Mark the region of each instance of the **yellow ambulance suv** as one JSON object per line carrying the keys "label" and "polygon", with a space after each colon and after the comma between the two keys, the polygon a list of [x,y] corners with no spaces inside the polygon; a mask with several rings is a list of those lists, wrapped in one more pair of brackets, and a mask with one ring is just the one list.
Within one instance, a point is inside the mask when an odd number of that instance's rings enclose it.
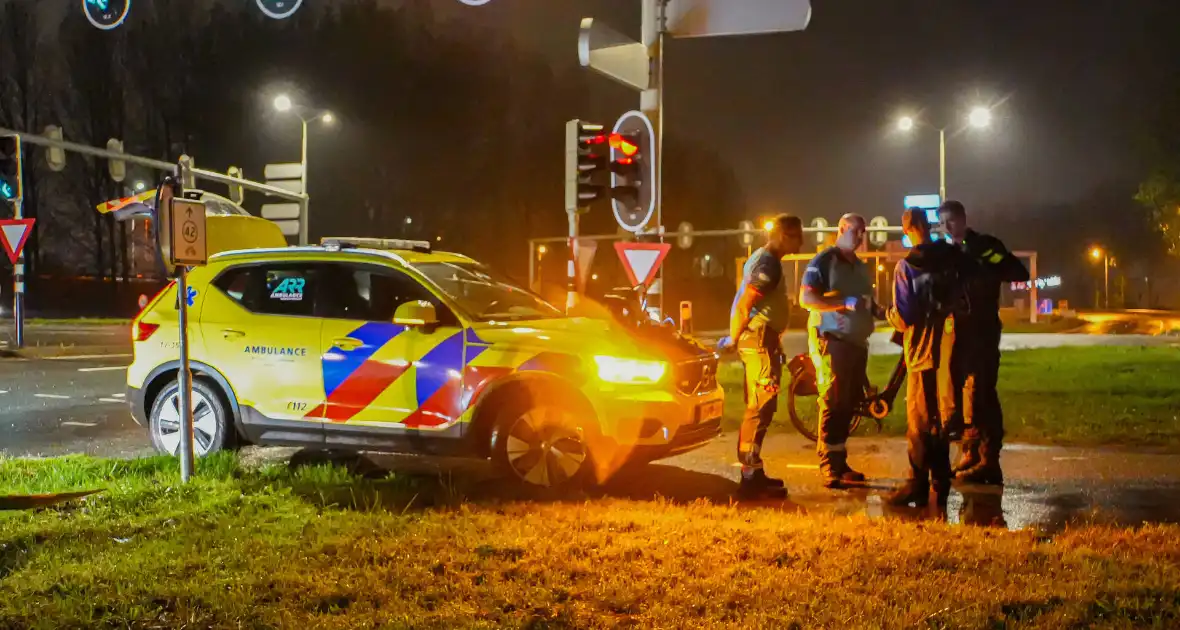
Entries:
{"label": "yellow ambulance suv", "polygon": [[190,270],[188,295],[178,296],[175,284],[162,291],[133,322],[134,360],[127,373],[132,416],[147,429],[157,450],[176,454],[180,439],[178,392],[178,304],[184,298],[189,306],[195,445],[197,455],[252,444],[491,458],[503,471],[528,484],[556,488],[605,479],[627,463],[658,459],[696,448],[719,434],[724,395],[716,380],[717,358],[713,352],[675,333],[643,334],[612,321],[571,317],[487,267],[463,255],[432,251],[428,242],[380,239],[328,238],[319,246],[240,250],[212,255],[208,265]]}

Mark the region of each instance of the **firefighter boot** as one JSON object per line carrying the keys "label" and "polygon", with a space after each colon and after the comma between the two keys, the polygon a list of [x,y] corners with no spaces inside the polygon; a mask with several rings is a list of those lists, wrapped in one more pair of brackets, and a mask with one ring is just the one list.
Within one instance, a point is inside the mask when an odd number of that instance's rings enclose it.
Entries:
{"label": "firefighter boot", "polygon": [[1000,448],[999,444],[985,440],[980,446],[979,451],[980,458],[978,463],[964,470],[959,471],[955,476],[958,481],[966,483],[986,485],[1003,485],[1003,475],[999,460],[1000,454]]}
{"label": "firefighter boot", "polygon": [[903,507],[911,505],[921,508],[925,507],[929,504],[930,484],[927,474],[920,477],[910,477],[903,485],[884,497],[884,502],[888,505],[896,507]]}
{"label": "firefighter boot", "polygon": [[781,480],[768,477],[762,469],[756,469],[750,474],[743,473],[737,493],[739,500],[768,499],[779,499],[786,498],[788,493]]}
{"label": "firefighter boot", "polygon": [[860,481],[863,482],[864,477],[847,466],[847,453],[843,451],[827,451],[820,454],[820,468],[824,487],[831,489],[844,489],[859,482],[854,481],[856,475],[860,475]]}

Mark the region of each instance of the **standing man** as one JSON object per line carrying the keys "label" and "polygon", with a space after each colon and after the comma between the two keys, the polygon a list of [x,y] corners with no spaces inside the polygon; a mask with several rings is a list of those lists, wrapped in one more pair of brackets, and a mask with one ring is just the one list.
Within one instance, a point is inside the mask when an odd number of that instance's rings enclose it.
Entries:
{"label": "standing man", "polygon": [[725,349],[736,345],[745,370],[745,412],[739,434],[738,459],[743,468],[738,494],[741,499],[785,497],[787,493],[782,481],[766,475],[760,453],[765,434],[776,412],[784,359],[780,337],[787,325],[790,304],[783,279],[781,257],[800,252],[803,240],[802,224],[799,218],[781,213],[772,220],[766,245],[753,252],[743,269],[743,280],[731,309],[729,336],[721,341],[720,348]]}
{"label": "standing man", "polygon": [[997,390],[1002,325],[999,317],[1000,283],[1029,281],[1029,273],[1020,260],[1009,251],[999,239],[968,228],[965,206],[959,201],[946,201],[939,208],[940,218],[956,245],[971,259],[978,263],[979,270],[966,284],[971,313],[959,327],[953,367],[956,393],[965,427],[961,444],[961,458],[955,469],[957,479],[971,483],[1003,485],[1003,478],[999,460],[1004,433],[1002,411]]}
{"label": "standing man", "polygon": [[836,244],[820,253],[810,261],[803,275],[799,303],[810,312],[808,323],[809,351],[816,370],[819,399],[818,453],[825,487],[837,489],[865,482],[865,476],[848,466],[846,444],[856,404],[862,399],[867,381],[868,340],[874,329],[874,313],[879,310],[872,300],[873,289],[872,274],[855,253],[863,241],[866,230],[865,220],[857,214],[846,214],[840,219]]}
{"label": "standing man", "polygon": [[902,216],[902,229],[913,245],[910,253],[896,266],[893,291],[894,305],[888,310],[888,320],[895,329],[903,334],[903,354],[907,371],[907,438],[910,469],[907,482],[885,499],[888,504],[898,506],[913,504],[919,507],[927,506],[932,485],[938,506],[945,508],[951,485],[951,470],[946,423],[954,412],[954,394],[951,370],[952,351],[957,323],[966,305],[962,280],[969,272],[966,256],[956,247],[944,241],[931,241],[931,229],[924,209],[909,209]]}

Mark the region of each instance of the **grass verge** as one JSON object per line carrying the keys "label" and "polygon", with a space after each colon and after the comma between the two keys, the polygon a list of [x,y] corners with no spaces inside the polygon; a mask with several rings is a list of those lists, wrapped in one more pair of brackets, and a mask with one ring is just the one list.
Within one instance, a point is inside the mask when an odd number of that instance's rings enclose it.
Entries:
{"label": "grass verge", "polygon": [[[104,493],[59,509],[0,514],[0,627],[424,627],[855,627],[1173,627],[1180,622],[1180,527],[1152,526],[1131,530],[1089,527],[1068,530],[1055,536],[910,521],[815,517],[786,510],[612,499],[590,502],[466,502],[414,478],[361,479],[333,466],[241,468],[231,455],[202,460],[197,480],[179,487],[175,460],[155,458],[127,462],[85,458],[0,461],[0,488],[32,493],[105,487]],[[437,507],[419,510],[428,494]]]}
{"label": "grass verge", "polygon": [[[1180,449],[1180,359],[1180,350],[1170,347],[1117,347],[1092,346],[1012,351],[1003,353],[999,391],[1004,410],[1007,440],[1024,442],[1090,446],[1107,445],[1146,446]],[[741,364],[735,361],[722,366],[719,376],[727,391],[726,421],[735,428],[742,415]],[[898,358],[894,356],[871,356],[868,373],[873,384],[883,387]],[[884,434],[905,435],[904,388],[890,416],[884,420]],[[790,431],[786,396],[780,398],[780,410],[775,423]],[[815,410],[809,404],[804,411],[814,423]],[[869,431],[872,421],[866,421],[859,432]]]}

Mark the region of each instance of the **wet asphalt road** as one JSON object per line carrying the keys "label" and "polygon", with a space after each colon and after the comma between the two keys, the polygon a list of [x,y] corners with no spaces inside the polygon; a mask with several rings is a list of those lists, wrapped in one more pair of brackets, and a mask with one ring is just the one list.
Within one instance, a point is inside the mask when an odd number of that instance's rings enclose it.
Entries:
{"label": "wet asphalt road", "polygon": [[46,456],[73,453],[122,456],[146,452],[146,435],[130,418],[125,400],[125,373],[131,356],[111,353],[103,356],[86,356],[61,359],[18,360],[12,359],[0,360],[0,454],[16,456]]}
{"label": "wet asphalt road", "polygon": [[[1035,527],[1052,531],[1071,523],[1090,522],[1132,526],[1147,522],[1180,523],[1180,454],[1027,446],[1015,444],[1007,446],[1003,460],[1008,484],[1003,488],[959,487],[952,495],[947,517],[950,521],[1021,528]],[[125,457],[152,453],[146,431],[131,420],[124,400],[125,368],[131,358],[115,347],[102,355],[60,359],[0,360],[0,456],[48,456],[72,453]],[[881,504],[880,495],[902,480],[907,464],[903,439],[855,438],[850,442],[851,462],[873,480],[867,489],[832,492],[819,486],[814,447],[792,432],[769,435],[764,451],[769,473],[786,478],[791,494],[790,499],[761,505],[769,509],[803,510],[810,513],[887,515],[904,518],[927,518],[932,515],[918,510],[888,510]],[[734,463],[735,436],[729,433],[700,450],[632,471],[604,488],[607,495],[639,499],[703,500],[728,502],[739,473]],[[479,463],[382,456],[374,458],[383,466],[412,473],[448,472],[480,479],[487,475],[487,466]],[[250,457],[290,457],[292,449],[251,449]],[[71,331],[61,331],[62,335],[84,334]],[[1012,335],[1028,342],[1030,336]]]}

